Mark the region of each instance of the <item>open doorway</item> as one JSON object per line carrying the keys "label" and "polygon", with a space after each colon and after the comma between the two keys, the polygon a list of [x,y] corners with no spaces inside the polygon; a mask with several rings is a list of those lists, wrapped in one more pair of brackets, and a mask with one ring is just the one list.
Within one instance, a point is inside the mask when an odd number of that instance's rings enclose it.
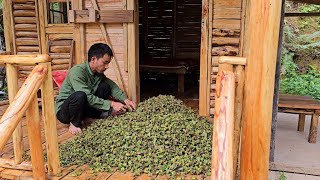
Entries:
{"label": "open doorway", "polygon": [[191,106],[198,108],[199,90],[200,58],[201,30],[202,1],[178,0],[168,0],[164,2],[161,0],[139,0],[139,46],[140,82],[141,100],[161,94],[173,95],[181,99]]}
{"label": "open doorway", "polygon": [[[320,5],[302,3],[287,1],[283,7],[286,10],[283,12],[282,33],[283,41],[279,44],[282,49],[282,54],[278,56],[278,64],[276,77],[275,94],[273,119],[270,157],[271,165],[271,170],[313,175],[319,176],[320,159],[318,150],[320,147],[319,135],[317,138],[317,129],[320,127],[318,121],[319,116],[318,109],[320,109],[319,93],[320,72],[320,68],[319,64],[320,54],[318,50],[320,46],[319,42],[320,36],[319,25],[319,13]],[[279,104],[276,100],[279,92]]]}

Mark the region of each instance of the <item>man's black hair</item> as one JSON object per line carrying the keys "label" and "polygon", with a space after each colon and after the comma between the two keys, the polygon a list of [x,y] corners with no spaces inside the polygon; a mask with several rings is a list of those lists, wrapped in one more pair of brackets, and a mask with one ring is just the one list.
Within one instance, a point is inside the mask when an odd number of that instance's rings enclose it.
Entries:
{"label": "man's black hair", "polygon": [[98,59],[103,57],[106,53],[107,54],[112,58],[113,57],[113,53],[111,48],[107,45],[102,43],[95,43],[97,44],[93,44],[90,48],[88,52],[88,62],[90,62],[92,57],[94,57],[94,56]]}

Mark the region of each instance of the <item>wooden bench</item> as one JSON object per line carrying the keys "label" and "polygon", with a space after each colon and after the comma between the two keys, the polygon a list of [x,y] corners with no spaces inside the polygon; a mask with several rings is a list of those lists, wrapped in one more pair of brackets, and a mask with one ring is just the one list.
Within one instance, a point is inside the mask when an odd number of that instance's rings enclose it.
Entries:
{"label": "wooden bench", "polygon": [[195,60],[158,60],[154,61],[142,61],[139,67],[141,72],[165,73],[173,74],[177,74],[178,76],[178,95],[181,96],[184,92],[185,73],[195,71],[199,68],[199,65],[195,63],[194,64]]}
{"label": "wooden bench", "polygon": [[279,97],[279,101],[278,106],[279,112],[281,112],[299,114],[299,120],[297,130],[301,132],[305,131],[304,130],[305,122],[305,115],[312,115],[312,116],[308,141],[310,143],[316,143],[317,133],[318,124],[318,120],[320,112],[320,101],[319,101],[307,96],[290,95],[284,94],[280,94]]}

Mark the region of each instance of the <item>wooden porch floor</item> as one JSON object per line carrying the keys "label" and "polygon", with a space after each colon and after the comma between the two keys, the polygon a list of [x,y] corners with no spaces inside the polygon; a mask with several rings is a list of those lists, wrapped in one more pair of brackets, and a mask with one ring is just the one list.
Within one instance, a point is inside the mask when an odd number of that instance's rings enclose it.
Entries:
{"label": "wooden porch floor", "polygon": [[[129,172],[125,173],[121,172],[92,174],[90,169],[88,165],[84,166],[73,166],[63,169],[59,176],[51,177],[53,176],[48,176],[47,179],[61,179],[65,180],[70,179],[85,179],[83,180],[92,179],[106,179],[113,180],[117,179],[124,180],[129,180],[133,179],[138,180],[157,179],[162,180],[169,179],[170,178],[163,176],[151,177],[146,174],[136,177],[133,176],[133,174]],[[32,171],[21,170],[1,168],[0,166],[0,179],[32,179]],[[66,141],[71,140],[74,136],[68,132],[68,125],[63,124],[57,121],[58,139],[59,144],[65,143]],[[0,158],[14,159],[13,150],[13,145],[11,139],[6,145],[3,151],[0,151]],[[23,131],[23,147],[25,152],[29,154],[29,147],[28,136],[25,117],[22,121]],[[187,175],[179,178],[188,180],[195,179],[199,180],[202,179],[210,179],[201,175]],[[0,115],[1,117],[9,105],[2,102],[0,104]],[[43,150],[45,150],[45,141],[44,130],[42,129],[41,133]],[[191,102],[191,104],[195,104],[195,102]],[[41,120],[41,127],[43,123]]]}

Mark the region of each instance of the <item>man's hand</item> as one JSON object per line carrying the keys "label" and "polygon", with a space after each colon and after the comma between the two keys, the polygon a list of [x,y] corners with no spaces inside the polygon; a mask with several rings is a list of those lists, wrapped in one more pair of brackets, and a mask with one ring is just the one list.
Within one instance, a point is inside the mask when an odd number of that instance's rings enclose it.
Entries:
{"label": "man's hand", "polygon": [[127,98],[124,102],[129,110],[132,111],[136,109],[136,103],[128,99]]}
{"label": "man's hand", "polygon": [[112,101],[111,103],[111,107],[112,107],[114,111],[119,112],[125,112],[127,108],[127,106],[123,104],[118,102]]}

